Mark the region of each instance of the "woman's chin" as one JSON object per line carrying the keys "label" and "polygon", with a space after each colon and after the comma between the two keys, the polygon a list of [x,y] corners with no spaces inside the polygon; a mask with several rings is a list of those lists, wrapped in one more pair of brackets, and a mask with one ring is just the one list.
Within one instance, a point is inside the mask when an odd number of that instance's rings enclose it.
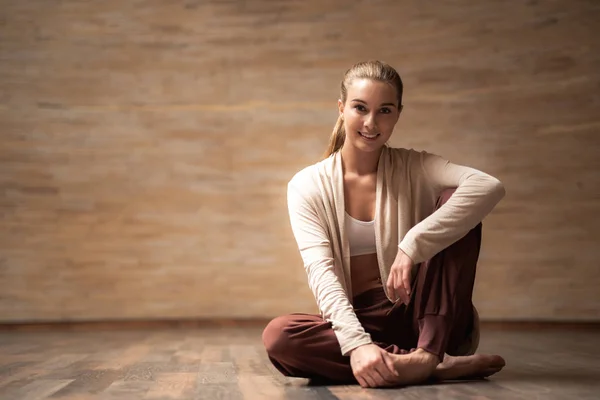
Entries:
{"label": "woman's chin", "polygon": [[370,151],[368,152],[379,150],[383,146],[384,142],[379,135],[375,140],[370,139],[366,139],[361,136],[356,137],[353,141],[353,147],[363,151]]}

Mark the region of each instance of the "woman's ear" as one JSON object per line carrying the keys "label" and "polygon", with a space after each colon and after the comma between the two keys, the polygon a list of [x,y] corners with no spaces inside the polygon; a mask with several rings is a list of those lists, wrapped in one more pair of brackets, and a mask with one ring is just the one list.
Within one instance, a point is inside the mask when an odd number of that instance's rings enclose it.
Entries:
{"label": "woman's ear", "polygon": [[344,103],[340,100],[342,99],[338,99],[338,105],[339,115],[342,116],[343,116],[344,107]]}

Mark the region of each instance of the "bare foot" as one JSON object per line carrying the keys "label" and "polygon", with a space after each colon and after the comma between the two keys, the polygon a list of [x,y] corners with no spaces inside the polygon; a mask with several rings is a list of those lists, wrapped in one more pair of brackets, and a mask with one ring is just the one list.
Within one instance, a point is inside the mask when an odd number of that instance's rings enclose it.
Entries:
{"label": "bare foot", "polygon": [[447,355],[444,357],[444,361],[437,366],[433,374],[433,378],[441,380],[466,379],[480,379],[494,374],[500,371],[506,364],[504,359],[497,355],[490,355],[477,354],[469,356],[460,356],[456,357]]}
{"label": "bare foot", "polygon": [[430,378],[436,369],[436,365],[439,365],[439,358],[436,356],[421,349],[419,349],[409,354],[399,355],[391,354],[394,363],[395,369],[398,373],[398,376],[396,384],[401,385],[415,384],[424,382]]}

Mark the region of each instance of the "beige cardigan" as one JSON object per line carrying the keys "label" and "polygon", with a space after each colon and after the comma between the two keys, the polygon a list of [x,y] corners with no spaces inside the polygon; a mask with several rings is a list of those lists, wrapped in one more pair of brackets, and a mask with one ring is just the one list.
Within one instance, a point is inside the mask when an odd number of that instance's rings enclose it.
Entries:
{"label": "beige cardigan", "polygon": [[[504,187],[498,179],[475,169],[450,163],[437,155],[385,146],[382,151],[377,170],[375,226],[377,256],[382,282],[386,282],[399,247],[417,264],[427,260],[462,237],[482,220],[505,195]],[[373,342],[358,320],[352,306],[352,291],[349,247],[344,224],[344,191],[341,155],[338,151],[328,158],[301,170],[288,182],[288,206],[291,225],[308,278],[308,282],[323,318],[330,322],[344,355],[361,345]],[[458,188],[446,203],[434,213],[437,196],[444,188]]]}

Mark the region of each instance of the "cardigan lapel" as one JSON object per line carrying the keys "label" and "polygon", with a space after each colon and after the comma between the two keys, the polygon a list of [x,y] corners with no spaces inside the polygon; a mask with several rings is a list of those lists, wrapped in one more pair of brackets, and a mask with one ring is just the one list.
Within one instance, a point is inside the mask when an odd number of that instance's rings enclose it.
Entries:
{"label": "cardigan lapel", "polygon": [[380,275],[384,288],[386,283],[384,280],[386,277],[383,270],[385,264],[383,255],[382,238],[382,229],[385,223],[385,205],[382,198],[383,192],[383,186],[385,182],[384,176],[385,174],[385,165],[384,161],[387,148],[385,145],[381,152],[378,162],[376,184],[375,215],[375,231],[376,251],[378,264]]}
{"label": "cardigan lapel", "polygon": [[334,198],[337,222],[340,230],[340,241],[342,260],[342,266],[345,278],[344,287],[345,285],[350,301],[352,298],[351,272],[350,263],[350,255],[348,238],[345,225],[345,207],[344,184],[344,179],[343,166],[341,156],[341,152],[337,151],[333,158],[333,165],[332,174],[334,190]]}

